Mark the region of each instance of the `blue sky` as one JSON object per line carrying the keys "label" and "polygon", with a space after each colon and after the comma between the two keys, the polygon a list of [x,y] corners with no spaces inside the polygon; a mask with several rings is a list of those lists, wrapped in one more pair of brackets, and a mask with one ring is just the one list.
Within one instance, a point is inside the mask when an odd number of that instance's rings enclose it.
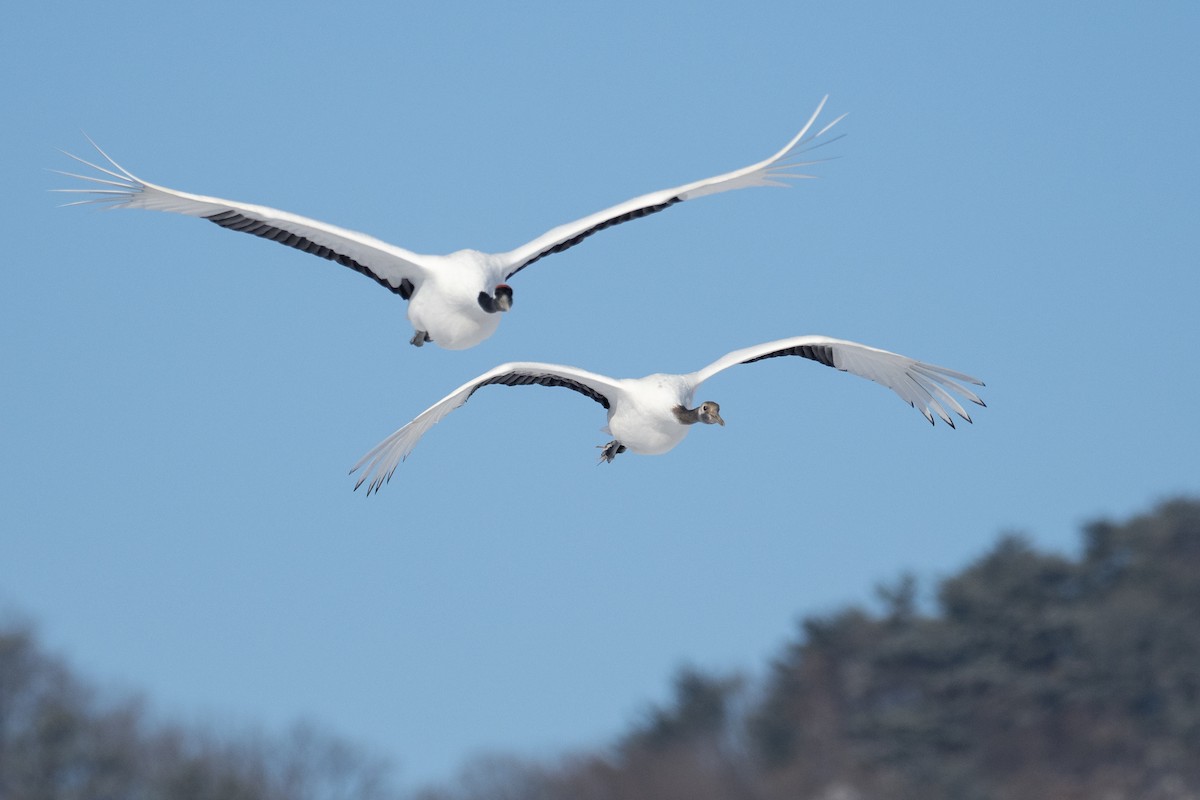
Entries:
{"label": "blue sky", "polygon": [[[955,4],[705,3],[512,6],[215,2],[184,9],[148,3],[21,4],[8,11],[3,31],[6,282],[0,296],[0,605],[35,619],[47,644],[107,688],[143,690],[163,715],[243,726],[313,719],[396,760],[405,786],[446,777],[475,752],[549,755],[604,742],[667,693],[669,674],[684,662],[712,669],[759,669],[805,615],[833,610],[908,569],[929,581],[958,569],[1006,531],[1025,530],[1040,547],[1071,552],[1083,521],[1138,512],[1165,495],[1197,491],[1200,199],[1199,12],[1194,4]],[[57,207],[61,148],[85,153],[84,130],[135,174],[172,187],[279,207],[378,236],[419,252],[511,249],[552,227],[632,196],[746,165],[781,147],[828,92],[830,115],[850,112],[817,182],[708,197],[600,234],[514,278],[516,303],[495,337],[469,352],[412,348],[403,302],[358,275],[298,252],[174,215]],[[696,431],[672,453],[595,465],[604,412],[566,391],[488,388],[430,433],[379,497],[353,493],[347,470],[366,449],[462,382],[505,360],[556,361],[618,376],[690,371],[737,347],[808,332],[853,339],[972,373],[988,381],[975,426],[932,427],[882,388],[791,358],[725,372],[706,386],[728,425]]]}

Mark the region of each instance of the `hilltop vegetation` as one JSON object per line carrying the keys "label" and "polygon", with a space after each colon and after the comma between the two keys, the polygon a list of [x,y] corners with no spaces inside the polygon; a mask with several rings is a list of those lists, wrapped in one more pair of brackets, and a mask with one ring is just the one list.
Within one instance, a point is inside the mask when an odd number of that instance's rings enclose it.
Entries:
{"label": "hilltop vegetation", "polygon": [[0,800],[362,800],[392,800],[399,795],[389,788],[387,764],[310,725],[299,724],[282,736],[219,733],[157,722],[138,698],[106,698],[71,673],[61,661],[43,652],[28,625],[11,622],[0,626]]}
{"label": "hilltop vegetation", "polygon": [[804,620],[771,666],[765,686],[751,686],[734,676],[710,676],[688,668],[676,676],[672,703],[653,711],[608,752],[579,755],[552,765],[496,760],[474,764],[455,788],[428,793],[425,800],[480,800],[490,798],[553,800],[739,800],[851,800],[886,797],[895,800],[1180,800],[1200,797],[1200,502],[1175,500],[1124,524],[1097,522],[1085,527],[1079,560],[1039,552],[1020,537],[1004,537],[990,552],[938,586],[936,608],[925,614],[918,608],[916,584],[907,577],[881,590],[882,611],[854,608]]}
{"label": "hilltop vegetation", "polygon": [[[1040,552],[1019,536],[1003,537],[989,553],[937,586],[933,607],[923,609],[915,581],[904,576],[879,591],[881,603],[803,620],[759,682],[687,668],[675,675],[671,702],[650,710],[610,747],[545,763],[496,756],[471,762],[453,786],[423,791],[420,800],[864,800],[881,797],[899,800],[1181,800],[1200,797],[1200,502],[1180,498],[1124,523],[1098,522],[1085,526],[1079,559]],[[28,626],[0,626],[0,800],[95,798],[199,800],[390,800],[387,765],[332,737],[303,726],[282,737],[222,736],[153,722],[137,699],[104,702],[61,663],[41,652]]]}

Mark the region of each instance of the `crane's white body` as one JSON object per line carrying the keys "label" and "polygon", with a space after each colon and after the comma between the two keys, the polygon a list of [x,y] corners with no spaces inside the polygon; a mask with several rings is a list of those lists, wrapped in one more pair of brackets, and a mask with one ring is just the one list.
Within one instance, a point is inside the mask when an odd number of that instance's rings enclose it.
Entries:
{"label": "crane's white body", "polygon": [[445,349],[460,350],[475,346],[490,337],[499,327],[502,314],[486,312],[476,300],[480,293],[490,294],[495,286],[503,282],[503,269],[495,256],[473,250],[464,250],[445,256],[425,256],[428,266],[424,280],[409,300],[408,317],[415,330],[428,332],[432,340]]}
{"label": "crane's white body", "polygon": [[641,455],[660,455],[671,450],[685,439],[692,426],[681,424],[672,410],[679,406],[690,407],[694,400],[695,385],[685,376],[669,374],[654,374],[642,378],[617,380],[618,390],[616,401],[609,410],[608,423],[603,432],[610,434],[630,451]]}

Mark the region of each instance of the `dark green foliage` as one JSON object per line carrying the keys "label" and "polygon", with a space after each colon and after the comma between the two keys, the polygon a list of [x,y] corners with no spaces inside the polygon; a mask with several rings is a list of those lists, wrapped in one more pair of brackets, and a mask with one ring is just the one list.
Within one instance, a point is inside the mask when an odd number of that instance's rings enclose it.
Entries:
{"label": "dark green foliage", "polygon": [[[496,756],[471,763],[456,786],[424,792],[421,800],[831,800],[1180,800],[1200,798],[1200,501],[1174,500],[1126,523],[1098,522],[1086,526],[1079,558],[1039,552],[1020,536],[1004,536],[989,553],[936,587],[936,606],[924,611],[911,575],[879,589],[880,611],[853,608],[803,621],[795,640],[783,647],[761,686],[687,667],[676,675],[671,700],[650,710],[612,749],[547,765]],[[289,738],[224,740],[152,725],[136,701],[101,704],[57,662],[40,653],[26,627],[0,625],[0,800],[149,799],[213,800],[371,800],[388,797],[381,767],[338,742],[300,727]]]}
{"label": "dark green foliage", "polygon": [[[990,552],[937,587],[935,608],[923,614],[911,575],[879,590],[882,613],[853,608],[803,621],[797,638],[782,649],[761,687],[688,669],[677,675],[672,702],[651,711],[611,752],[541,769],[525,796],[557,800],[634,798],[863,800],[882,796],[895,800],[1181,800],[1200,797],[1200,501],[1175,500],[1124,524],[1100,522],[1087,526],[1080,558],[1038,552],[1022,536],[1004,536]],[[450,790],[440,798],[465,798]]]}
{"label": "dark green foliage", "polygon": [[[1086,529],[1084,555],[1079,561],[1035,551],[1022,537],[1005,536],[989,554],[939,586],[937,613],[925,617],[905,611],[912,603],[893,604],[902,610],[880,618],[856,611],[805,624],[805,635],[775,664],[765,698],[751,718],[750,729],[769,786],[812,793],[832,780],[825,765],[835,760],[838,780],[867,792],[917,798],[1030,798],[1145,797],[1162,790],[1200,792],[1200,503],[1179,500],[1124,525],[1097,522]],[[817,740],[837,755],[812,757],[810,743]]]}
{"label": "dark green foliage", "polygon": [[645,721],[626,737],[623,747],[627,752],[638,751],[659,752],[677,747],[691,745],[706,739],[712,740],[721,736],[727,724],[730,712],[729,704],[741,681],[736,678],[716,678],[705,674],[697,669],[689,667],[680,670],[675,677],[673,702],[665,708],[654,708],[649,712]]}

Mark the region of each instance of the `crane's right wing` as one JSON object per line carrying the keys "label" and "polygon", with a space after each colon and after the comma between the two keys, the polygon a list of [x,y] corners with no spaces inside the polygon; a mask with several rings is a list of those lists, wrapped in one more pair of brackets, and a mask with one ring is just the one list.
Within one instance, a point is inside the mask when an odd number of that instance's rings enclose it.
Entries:
{"label": "crane's right wing", "polygon": [[752,363],[773,357],[798,356],[878,383],[892,390],[903,400],[918,410],[932,424],[936,415],[953,428],[955,424],[947,409],[971,423],[971,417],[951,392],[983,407],[985,402],[963,384],[983,385],[982,381],[959,372],[891,352],[850,341],[817,335],[806,335],[769,342],[733,351],[687,377],[696,386],[720,372],[734,366]]}
{"label": "crane's right wing", "polygon": [[80,174],[55,170],[59,174],[90,182],[89,187],[51,190],[57,192],[88,195],[88,197],[65,205],[101,204],[111,208],[141,208],[204,218],[224,228],[265,238],[335,262],[359,272],[408,300],[414,286],[423,282],[427,272],[422,256],[367,235],[277,209],[174,190],[142,180],[123,168],[92,142],[93,146],[113,169],[97,165],[64,151],[65,155],[94,170],[97,174]]}

